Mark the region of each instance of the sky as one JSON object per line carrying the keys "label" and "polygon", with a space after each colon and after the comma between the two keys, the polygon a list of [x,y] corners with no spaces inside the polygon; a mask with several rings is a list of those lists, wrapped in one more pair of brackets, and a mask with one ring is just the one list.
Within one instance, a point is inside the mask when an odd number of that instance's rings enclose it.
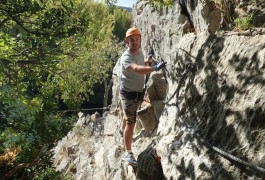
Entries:
{"label": "sky", "polygon": [[132,5],[138,0],[118,0],[118,3],[115,5],[119,6],[130,7],[134,6]]}

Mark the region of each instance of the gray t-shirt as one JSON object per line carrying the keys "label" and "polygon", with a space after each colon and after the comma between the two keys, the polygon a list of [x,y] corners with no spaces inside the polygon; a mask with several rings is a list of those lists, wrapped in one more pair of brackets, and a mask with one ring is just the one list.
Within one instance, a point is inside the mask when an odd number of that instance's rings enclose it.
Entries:
{"label": "gray t-shirt", "polygon": [[145,65],[143,53],[140,50],[140,54],[136,56],[130,53],[129,49],[128,49],[122,54],[121,58],[121,62],[120,83],[120,89],[123,90],[130,92],[142,92],[144,87],[144,78],[145,78],[143,74],[139,74],[134,72],[130,72],[128,69],[129,66],[134,63],[138,65]]}

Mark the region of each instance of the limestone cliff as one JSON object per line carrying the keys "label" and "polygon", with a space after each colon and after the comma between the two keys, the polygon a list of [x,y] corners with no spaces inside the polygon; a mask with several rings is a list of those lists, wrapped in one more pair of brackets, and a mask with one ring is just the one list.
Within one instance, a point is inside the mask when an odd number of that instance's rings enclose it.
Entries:
{"label": "limestone cliff", "polygon": [[139,112],[139,121],[136,128],[133,146],[133,150],[138,162],[138,167],[135,171],[122,160],[124,148],[120,133],[121,121],[121,113],[116,114],[119,107],[117,73],[117,68],[114,69],[114,75],[113,98],[110,112],[103,117],[96,115],[86,117],[80,113],[78,122],[73,130],[59,144],[55,149],[55,164],[58,169],[76,179],[157,179],[264,179],[265,175],[265,60],[265,28],[253,29],[244,32],[230,31],[216,32],[223,21],[222,14],[211,6],[207,1],[200,1],[190,0],[188,4],[188,9],[195,28],[191,29],[186,16],[182,15],[179,4],[175,3],[172,8],[155,7],[144,1],[137,1],[133,8],[134,23],[140,30],[142,34],[142,50],[146,55],[151,44],[154,49],[156,61],[167,61],[166,70],[156,73],[152,73],[148,85],[147,94]]}

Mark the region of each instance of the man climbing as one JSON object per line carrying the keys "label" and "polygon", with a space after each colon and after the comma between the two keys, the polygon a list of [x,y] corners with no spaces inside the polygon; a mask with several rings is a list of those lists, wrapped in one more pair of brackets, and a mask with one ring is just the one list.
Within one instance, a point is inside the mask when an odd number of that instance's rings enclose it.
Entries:
{"label": "man climbing", "polygon": [[131,147],[132,145],[133,133],[136,121],[136,114],[137,108],[141,101],[143,97],[143,93],[145,74],[162,69],[166,64],[166,62],[162,62],[157,64],[157,65],[152,67],[148,66],[148,57],[145,61],[142,51],[140,50],[141,44],[141,32],[136,28],[134,27],[127,30],[126,35],[126,44],[128,45],[128,49],[122,54],[121,59],[120,88],[120,95],[123,112],[124,116],[123,117],[122,127],[124,131],[123,136],[126,150],[125,154],[123,158],[132,166],[136,166],[136,161],[133,155]]}

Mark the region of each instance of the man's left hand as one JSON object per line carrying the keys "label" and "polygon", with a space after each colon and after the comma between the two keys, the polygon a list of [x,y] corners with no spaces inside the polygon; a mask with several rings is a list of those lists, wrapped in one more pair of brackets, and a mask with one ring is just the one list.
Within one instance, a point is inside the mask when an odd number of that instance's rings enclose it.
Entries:
{"label": "man's left hand", "polygon": [[155,67],[155,70],[156,72],[163,68],[164,68],[167,63],[168,62],[162,62],[158,63]]}

